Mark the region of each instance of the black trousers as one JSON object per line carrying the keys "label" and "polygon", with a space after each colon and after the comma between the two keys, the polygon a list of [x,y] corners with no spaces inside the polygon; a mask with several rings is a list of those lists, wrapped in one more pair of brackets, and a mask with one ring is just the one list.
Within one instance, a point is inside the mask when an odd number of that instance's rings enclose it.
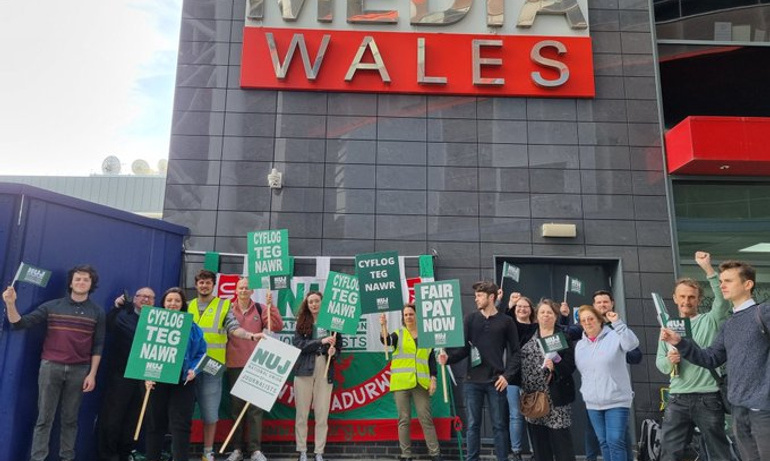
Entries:
{"label": "black trousers", "polygon": [[575,461],[575,457],[571,434],[569,429],[551,429],[545,426],[533,424],[527,424],[527,426],[532,444],[533,454],[535,461]]}
{"label": "black trousers", "polygon": [[105,394],[103,398],[97,423],[98,453],[100,461],[126,461],[134,448],[133,435],[137,424],[142,402],[144,387],[144,382],[125,378],[119,375],[109,376]]}
{"label": "black trousers", "polygon": [[172,437],[172,455],[174,460],[188,460],[192,419],[195,401],[195,387],[192,382],[184,386],[180,384],[174,384],[156,383],[154,389],[151,393],[148,405],[146,427],[146,460],[151,461],[159,461],[162,450],[165,434],[170,432]]}

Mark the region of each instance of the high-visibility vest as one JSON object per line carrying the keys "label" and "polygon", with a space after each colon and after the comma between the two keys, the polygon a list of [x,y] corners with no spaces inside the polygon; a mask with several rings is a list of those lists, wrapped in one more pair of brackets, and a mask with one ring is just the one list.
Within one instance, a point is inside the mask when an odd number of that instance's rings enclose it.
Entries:
{"label": "high-visibility vest", "polygon": [[417,348],[416,343],[407,329],[403,328],[395,333],[400,337],[392,356],[391,366],[390,389],[392,391],[405,390],[414,388],[418,384],[423,388],[428,389],[430,384],[430,371],[428,363],[431,351],[431,349],[425,348]]}
{"label": "high-visibility vest", "polygon": [[230,301],[214,297],[202,314],[198,310],[198,299],[196,298],[189,303],[188,312],[192,313],[194,322],[202,329],[207,346],[207,355],[216,360],[222,363],[226,363],[226,355],[227,333],[224,328],[224,322],[227,314],[230,308]]}

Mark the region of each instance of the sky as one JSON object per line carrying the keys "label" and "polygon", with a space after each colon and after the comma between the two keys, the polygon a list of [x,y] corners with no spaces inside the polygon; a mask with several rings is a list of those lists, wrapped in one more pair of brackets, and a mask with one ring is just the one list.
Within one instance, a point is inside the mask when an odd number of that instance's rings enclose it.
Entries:
{"label": "sky", "polygon": [[113,154],[121,160],[123,173],[130,172],[133,160],[144,159],[156,170],[159,159],[167,158],[170,132],[182,0],[88,0],[68,1],[0,0],[0,175],[88,175],[101,173],[102,160]]}

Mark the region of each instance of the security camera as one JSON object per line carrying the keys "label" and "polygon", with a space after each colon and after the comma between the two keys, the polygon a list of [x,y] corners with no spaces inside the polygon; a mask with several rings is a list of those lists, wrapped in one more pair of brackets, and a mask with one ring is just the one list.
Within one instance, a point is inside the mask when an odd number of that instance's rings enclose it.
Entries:
{"label": "security camera", "polygon": [[268,181],[268,184],[271,189],[282,189],[282,174],[277,169],[273,168],[270,173],[267,177]]}

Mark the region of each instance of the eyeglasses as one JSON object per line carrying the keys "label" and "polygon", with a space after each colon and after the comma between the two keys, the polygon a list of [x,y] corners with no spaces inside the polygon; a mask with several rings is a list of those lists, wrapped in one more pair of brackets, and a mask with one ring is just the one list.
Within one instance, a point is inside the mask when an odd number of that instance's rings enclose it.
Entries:
{"label": "eyeglasses", "polygon": [[133,297],[138,298],[143,298],[150,299],[154,299],[155,297],[154,295],[144,294],[137,294]]}
{"label": "eyeglasses", "polygon": [[590,318],[580,319],[580,322],[581,324],[594,323],[597,321],[594,317],[588,317]]}

